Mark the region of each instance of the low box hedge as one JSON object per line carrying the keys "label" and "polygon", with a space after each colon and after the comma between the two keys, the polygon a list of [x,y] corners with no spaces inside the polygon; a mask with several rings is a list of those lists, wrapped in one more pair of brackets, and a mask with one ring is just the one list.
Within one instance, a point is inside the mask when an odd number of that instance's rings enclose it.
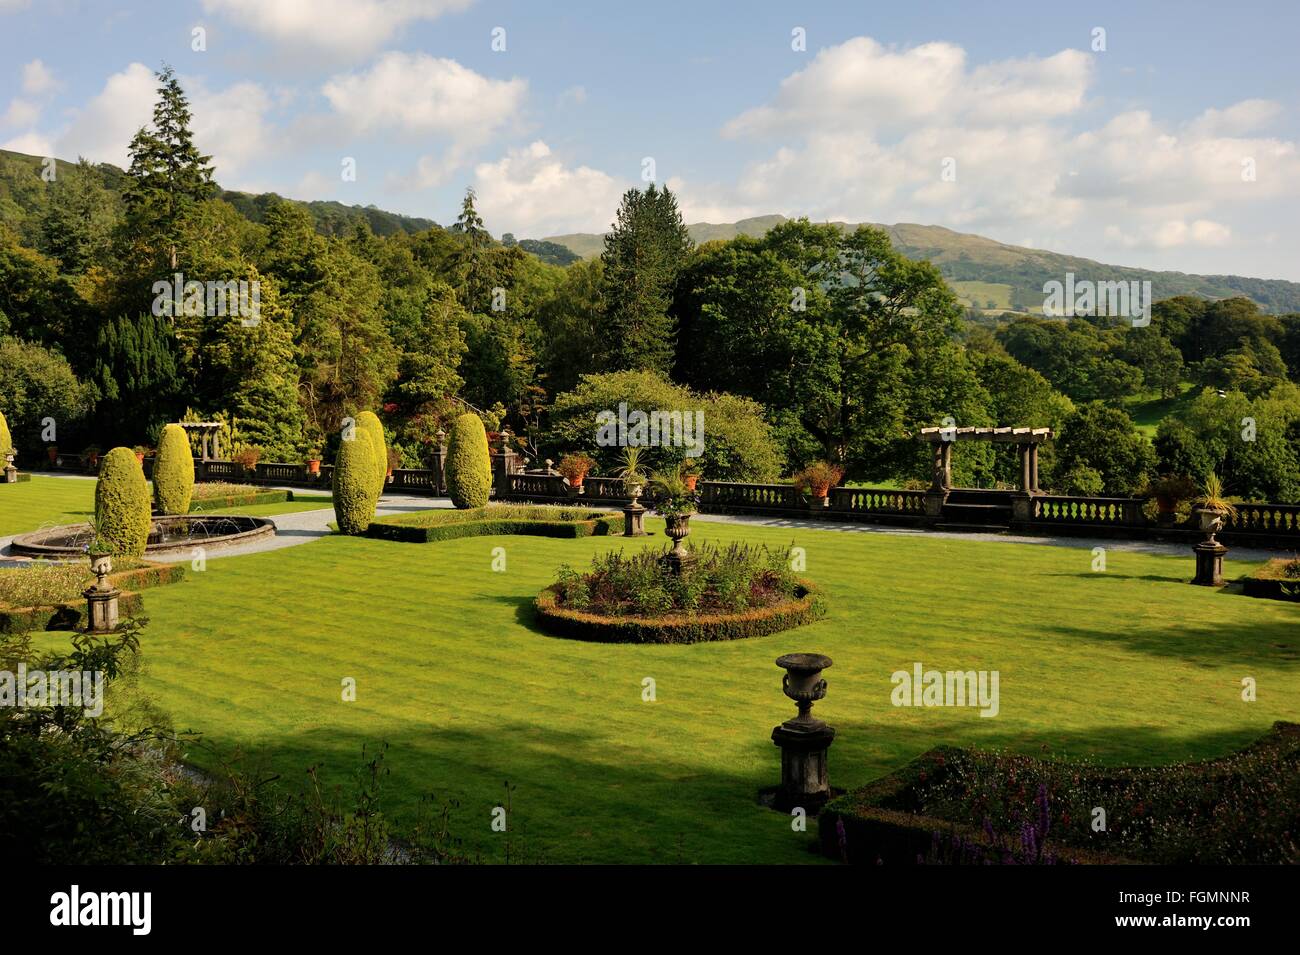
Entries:
{"label": "low box hedge", "polygon": [[227,493],[203,498],[193,497],[190,506],[190,513],[195,513],[231,507],[282,503],[293,500],[293,490],[251,490]]}
{"label": "low box hedge", "polygon": [[[76,629],[84,624],[87,608],[83,596],[40,606],[28,607],[16,607],[0,604],[0,633],[20,633],[41,630]],[[186,569],[183,564],[147,562],[140,566],[112,573],[107,578],[109,583],[121,591],[118,601],[120,617],[139,616],[143,609],[143,601],[139,590],[179,582],[184,578]],[[18,570],[11,572],[26,573],[31,571]]]}
{"label": "low box hedge", "polygon": [[499,535],[527,535],[560,538],[580,538],[592,536],[607,536],[617,532],[623,522],[621,517],[610,515],[599,515],[583,521],[559,521],[516,519],[473,520],[428,526],[380,522],[372,522],[364,533],[366,537],[408,543],[428,543],[468,537]]}
{"label": "low box hedge", "polygon": [[797,599],[779,604],[732,613],[664,616],[659,618],[600,615],[559,607],[559,584],[543,589],[534,602],[536,615],[544,629],[559,636],[595,642],[658,644],[684,644],[741,639],[762,636],[811,623],[825,614],[825,602],[819,590],[809,581],[800,579]]}
{"label": "low box hedge", "polygon": [[[31,479],[31,474],[26,472],[18,472],[14,483],[20,483],[29,482]],[[0,465],[0,487],[10,482],[4,480],[2,463]]]}
{"label": "low box hedge", "polygon": [[[1266,809],[1284,828],[1286,819],[1295,819],[1300,792],[1295,785],[1295,764],[1300,761],[1300,724],[1277,722],[1268,733],[1245,748],[1220,758],[1161,767],[1101,767],[1089,764],[993,754],[953,747],[933,748],[895,772],[829,801],[818,816],[819,840],[824,854],[851,863],[913,865],[960,846],[964,863],[1005,861],[1004,845],[995,844],[984,829],[969,822],[922,814],[919,788],[945,784],[952,767],[970,756],[1013,761],[1021,774],[1001,778],[1004,796],[1016,781],[1026,786],[1024,767],[1031,767],[1065,788],[1084,791],[1084,803],[1107,808],[1108,833],[1093,833],[1087,811],[1061,820],[1061,808],[1048,803],[1052,819],[1044,849],[1059,862],[1081,864],[1214,864],[1274,861],[1294,862],[1295,844],[1276,850],[1291,857],[1272,860],[1230,857],[1260,851],[1241,845],[1240,833],[1226,832],[1226,814],[1215,810],[1231,806],[1253,826]],[[1129,826],[1140,832],[1167,834],[1169,819],[1203,820],[1204,832],[1184,833],[1159,849],[1119,841]],[[1171,805],[1126,805],[1124,793],[1138,781],[1166,795]],[[1241,789],[1250,785],[1258,806],[1244,806]],[[1096,849],[1077,845],[1079,838],[1097,839]],[[1283,841],[1265,833],[1257,837],[1276,847]],[[1118,834],[1109,840],[1122,851],[1104,845],[1110,833]],[[1007,833],[1011,845],[1017,844],[1019,834]],[[1292,781],[1279,786],[1278,778]],[[1063,828],[1071,837],[1060,838]]]}
{"label": "low box hedge", "polygon": [[1286,558],[1275,558],[1268,561],[1253,575],[1242,578],[1243,593],[1248,596],[1289,601],[1300,601],[1300,578],[1286,576],[1284,570],[1292,561]]}

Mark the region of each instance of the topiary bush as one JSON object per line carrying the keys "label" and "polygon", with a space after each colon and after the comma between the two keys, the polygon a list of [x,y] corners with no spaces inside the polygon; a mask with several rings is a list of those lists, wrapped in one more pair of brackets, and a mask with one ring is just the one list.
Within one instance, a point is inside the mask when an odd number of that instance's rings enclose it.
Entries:
{"label": "topiary bush", "polygon": [[4,458],[13,448],[11,434],[4,416],[0,411],[0,466],[3,466]]}
{"label": "topiary bush", "polygon": [[169,515],[183,515],[189,513],[194,485],[194,466],[189,440],[183,428],[177,424],[167,424],[161,433],[153,473],[154,496],[160,512]]}
{"label": "topiary bush", "polygon": [[489,500],[491,487],[491,467],[486,432],[483,422],[476,414],[467,413],[458,417],[453,424],[448,446],[446,476],[449,495],[455,507],[462,509],[485,507]]}
{"label": "topiary bush", "polygon": [[357,432],[365,432],[371,442],[374,455],[373,476],[371,490],[376,502],[380,498],[385,484],[388,464],[388,455],[383,425],[372,411],[362,411],[355,418]]}
{"label": "topiary bush", "polygon": [[97,536],[100,542],[107,545],[112,554],[126,556],[143,556],[150,529],[150,492],[140,464],[131,448],[115,447],[103,458],[95,493],[95,520]]}
{"label": "topiary bush", "polygon": [[351,437],[341,441],[333,472],[333,501],[338,529],[345,534],[358,535],[364,533],[374,517],[377,498],[374,479],[374,444],[368,433],[358,426]]}

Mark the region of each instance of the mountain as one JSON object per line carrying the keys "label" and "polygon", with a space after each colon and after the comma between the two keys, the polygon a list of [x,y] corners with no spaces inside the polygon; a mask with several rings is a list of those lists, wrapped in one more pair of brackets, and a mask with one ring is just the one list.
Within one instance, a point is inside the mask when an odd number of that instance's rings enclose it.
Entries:
{"label": "mountain", "polygon": [[[986,310],[1041,311],[1045,281],[1063,281],[1068,271],[1078,280],[1109,281],[1151,281],[1152,295],[1157,300],[1181,294],[1192,294],[1214,299],[1245,296],[1257,302],[1263,310],[1274,313],[1300,312],[1300,283],[1229,275],[1200,275],[1105,264],[1089,259],[1048,251],[1005,244],[975,234],[961,233],[943,227],[905,223],[879,226],[889,234],[896,249],[909,257],[933,261],[965,305]],[[696,243],[732,239],[739,235],[758,237],[787,218],[781,215],[767,215],[727,224],[697,223],[686,227]],[[599,255],[603,248],[603,235],[590,233],[549,236],[544,241],[564,246],[585,259]],[[835,222],[840,228],[853,229],[855,224]]]}
{"label": "mountain", "polygon": [[[30,244],[45,207],[45,183],[41,177],[43,158],[0,149],[0,221],[12,228]],[[286,200],[308,208],[319,232],[329,235],[345,235],[359,222],[366,221],[377,235],[387,236],[399,232],[416,233],[437,226],[433,220],[384,211],[372,206],[347,205],[334,201],[308,201]],[[266,209],[278,196],[273,193],[253,194],[217,188],[217,196],[235,206],[245,217],[258,222],[263,221]],[[104,185],[112,193],[120,195],[126,187],[126,172],[105,162],[94,166]],[[58,159],[56,171],[74,164]]]}

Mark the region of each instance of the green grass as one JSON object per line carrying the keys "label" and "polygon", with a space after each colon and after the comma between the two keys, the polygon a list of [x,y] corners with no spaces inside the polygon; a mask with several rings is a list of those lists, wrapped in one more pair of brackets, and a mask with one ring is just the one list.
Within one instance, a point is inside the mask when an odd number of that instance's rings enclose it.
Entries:
{"label": "green grass", "polygon": [[[389,743],[387,807],[404,826],[422,793],[459,801],[452,830],[491,859],[501,859],[505,840],[489,828],[490,814],[511,782],[513,848],[550,861],[808,862],[810,835],[793,833],[787,818],[755,805],[756,790],[777,780],[779,761],[768,732],[794,712],[773,661],[782,653],[809,649],[830,654],[829,695],[816,711],[840,730],[830,756],[833,783],[858,786],[939,743],[1004,747],[1027,753],[1091,757],[1103,763],[1160,763],[1223,754],[1300,712],[1295,607],[1188,586],[1192,559],[1111,552],[1107,573],[1093,573],[1088,549],[696,522],[693,539],[806,547],[807,575],[826,588],[830,614],[818,624],[765,638],[691,646],[598,645],[545,636],[533,627],[527,606],[562,562],[581,565],[605,547],[664,546],[662,534],[644,540],[502,537],[450,541],[419,548],[344,536],[252,556],[210,560],[206,571],[149,594],[143,687],[184,728],[201,730],[218,746],[250,753],[292,785],[315,763],[333,784],[349,785],[364,744]],[[997,669],[1001,676],[1001,713],[989,720],[973,710],[893,708],[889,674],[916,661],[937,669]],[[1241,702],[1240,680],[1257,679],[1259,702]],[[357,680],[357,702],[340,701],[340,680]],[[656,680],[656,702],[642,702],[642,680]],[[505,548],[507,572],[491,570],[495,547]]]}
{"label": "green grass", "polygon": [[603,514],[607,515],[613,512],[599,512],[586,508],[540,505],[491,504],[483,508],[461,509],[441,508],[396,515],[381,516],[374,523],[425,528],[483,521],[519,520],[524,521],[587,521]]}
{"label": "green grass", "polygon": [[[87,479],[55,478],[35,474],[30,482],[12,485],[0,485],[0,537],[64,524],[85,523],[93,518],[95,482]],[[330,495],[295,494],[295,500],[276,504],[230,507],[201,512],[205,514],[241,514],[264,516],[331,507]]]}
{"label": "green grass", "polygon": [[1158,426],[1163,419],[1189,403],[1199,395],[1200,390],[1187,381],[1179,384],[1179,395],[1169,398],[1163,397],[1152,391],[1128,400],[1126,410],[1133,419],[1139,432],[1154,440]]}

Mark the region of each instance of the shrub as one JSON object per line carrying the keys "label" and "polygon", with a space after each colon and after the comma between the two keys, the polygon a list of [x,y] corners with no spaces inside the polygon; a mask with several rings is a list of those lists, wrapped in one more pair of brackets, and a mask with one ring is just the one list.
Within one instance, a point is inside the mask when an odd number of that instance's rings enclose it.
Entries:
{"label": "shrub", "polygon": [[623,522],[622,515],[579,508],[563,508],[547,506],[494,505],[470,510],[433,510],[388,517],[373,522],[365,533],[368,537],[410,543],[426,543],[467,537],[510,534],[567,538],[579,538],[596,535],[604,536],[619,532]]}
{"label": "shrub", "polygon": [[115,447],[104,457],[95,491],[95,521],[98,539],[108,545],[113,555],[140,556],[144,553],[150,528],[150,492],[141,467],[133,451],[125,447]]}
{"label": "shrub", "polygon": [[374,458],[371,490],[376,502],[382,494],[385,483],[388,466],[388,453],[383,425],[372,411],[363,411],[356,416],[356,431],[365,433],[370,441]]}
{"label": "shrub", "polygon": [[246,445],[235,452],[232,456],[232,461],[240,465],[246,471],[251,472],[255,470],[261,455],[261,451],[259,447],[251,445]]}
{"label": "shrub", "polygon": [[480,418],[472,413],[466,413],[457,418],[453,425],[449,440],[447,456],[447,483],[449,495],[455,507],[462,509],[482,507],[488,503],[491,487],[491,468],[485,427]]}
{"label": "shrub", "polygon": [[375,452],[373,440],[359,427],[349,439],[341,440],[333,472],[333,504],[340,533],[356,535],[363,533],[374,518],[377,497],[374,492]]}
{"label": "shrub", "polygon": [[809,491],[814,498],[825,498],[829,493],[830,489],[836,486],[843,479],[844,471],[842,467],[823,461],[818,461],[809,465],[795,475],[793,480],[796,488],[801,491]]}
{"label": "shrub", "polygon": [[153,472],[154,491],[159,511],[164,514],[184,515],[189,512],[194,485],[194,466],[188,437],[179,424],[167,424],[163,430],[159,444]]}
{"label": "shrub", "polygon": [[13,447],[11,435],[5,418],[2,412],[0,412],[0,466],[2,466],[6,455],[10,453]]}

